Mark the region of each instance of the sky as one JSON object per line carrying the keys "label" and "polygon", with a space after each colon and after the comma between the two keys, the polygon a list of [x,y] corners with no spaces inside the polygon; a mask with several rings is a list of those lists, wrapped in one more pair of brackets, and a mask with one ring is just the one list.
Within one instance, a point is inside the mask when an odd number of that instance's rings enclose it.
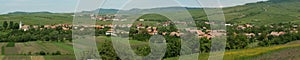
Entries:
{"label": "sky", "polygon": [[[215,2],[213,2],[217,0],[199,0],[202,5],[202,6],[198,4],[197,0],[107,0],[102,6],[98,6],[102,8],[113,9],[121,9],[128,10],[134,8],[144,9],[160,7],[170,7],[174,6],[193,7],[213,7],[218,6],[227,7],[239,5],[243,5],[243,4],[256,2],[261,1],[267,1],[265,0],[220,0],[221,5],[219,5]],[[78,5],[81,1],[77,0],[0,0],[0,14],[4,14],[17,11],[28,12],[36,12],[45,11],[59,13],[66,13],[75,12],[75,10]],[[86,9],[82,8],[82,10],[94,10],[90,8]],[[96,4],[87,4],[90,5],[98,5]],[[81,0],[84,1],[86,0]]]}

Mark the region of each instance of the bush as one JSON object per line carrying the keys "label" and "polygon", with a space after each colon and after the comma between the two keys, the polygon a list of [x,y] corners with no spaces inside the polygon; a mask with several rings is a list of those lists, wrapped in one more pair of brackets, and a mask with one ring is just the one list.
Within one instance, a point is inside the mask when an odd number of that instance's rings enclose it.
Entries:
{"label": "bush", "polygon": [[39,55],[46,55],[46,52],[42,51],[41,52],[40,50]]}
{"label": "bush", "polygon": [[5,46],[8,47],[14,47],[15,45],[15,43],[14,42],[10,42]]}
{"label": "bush", "polygon": [[59,51],[56,52],[51,54],[54,55],[61,55],[61,52]]}

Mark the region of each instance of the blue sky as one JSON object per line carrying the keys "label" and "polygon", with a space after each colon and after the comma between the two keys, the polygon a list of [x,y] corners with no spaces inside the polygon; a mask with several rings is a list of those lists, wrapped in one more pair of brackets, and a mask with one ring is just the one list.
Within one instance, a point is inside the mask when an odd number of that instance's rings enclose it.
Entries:
{"label": "blue sky", "polygon": [[[20,11],[29,12],[33,12],[46,11],[60,13],[70,12],[74,12],[78,2],[78,0],[0,0],[0,14],[5,14],[11,12]],[[192,7],[208,7],[206,6],[200,6],[197,2],[196,0],[176,0],[181,3],[179,4],[173,4],[176,2],[168,2],[172,0],[155,0],[157,1],[151,0],[132,0],[129,2],[128,2],[129,0],[107,0],[103,6],[101,7],[104,8],[118,9],[122,8],[124,4],[128,5],[122,9],[127,9],[138,8],[143,9],[159,7],[179,6]],[[261,0],[220,0],[222,5],[223,6],[228,7],[226,6],[231,6],[242,5],[246,3],[256,2],[259,1],[263,1]],[[206,1],[206,3],[209,3],[213,5],[216,3],[212,2],[209,2],[213,0],[199,0],[202,1]],[[149,4],[147,3],[151,3],[152,4]]]}

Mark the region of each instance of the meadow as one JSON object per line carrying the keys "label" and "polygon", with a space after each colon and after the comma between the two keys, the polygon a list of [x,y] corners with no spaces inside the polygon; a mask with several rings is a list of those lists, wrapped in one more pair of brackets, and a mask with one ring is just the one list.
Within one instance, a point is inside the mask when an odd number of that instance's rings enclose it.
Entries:
{"label": "meadow", "polygon": [[[222,60],[272,60],[276,59],[277,60],[276,58],[268,58],[276,55],[270,55],[273,53],[277,53],[284,50],[298,49],[300,48],[300,46],[299,41],[293,41],[295,42],[291,42],[284,45],[280,45],[267,47],[259,47],[243,49],[233,50],[227,50],[224,54],[224,59]],[[199,60],[207,60],[209,56],[209,53],[203,53],[199,54]],[[176,60],[180,57],[174,57],[172,58],[168,58],[164,60]],[[299,55],[294,55],[297,56],[293,58],[299,57]],[[291,52],[289,53],[291,54],[296,54],[292,52]],[[284,56],[284,55],[279,55],[281,56],[277,56],[277,57]],[[287,51],[283,52],[280,53],[286,53]],[[289,55],[290,54],[285,54],[285,55]],[[298,51],[300,50],[296,50]],[[288,58],[287,56],[286,58]],[[289,59],[291,59],[290,57]],[[294,44],[291,44],[292,43]]]}

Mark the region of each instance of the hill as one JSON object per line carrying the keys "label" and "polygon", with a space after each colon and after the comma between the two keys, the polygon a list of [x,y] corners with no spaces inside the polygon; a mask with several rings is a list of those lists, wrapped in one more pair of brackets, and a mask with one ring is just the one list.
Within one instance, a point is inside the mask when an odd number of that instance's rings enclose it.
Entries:
{"label": "hill", "polygon": [[[229,23],[243,24],[248,23],[252,23],[258,25],[287,22],[300,23],[300,10],[299,6],[300,2],[299,0],[271,0],[267,1],[247,4],[238,6],[230,7],[223,8],[224,13],[226,18],[226,21]],[[16,12],[14,13],[0,15],[0,23],[1,25],[3,21],[17,21],[15,22],[23,21],[24,23],[31,24],[48,24],[67,23],[72,23],[72,18],[73,18],[71,13],[59,13],[39,12],[34,13],[22,12]],[[157,11],[166,12],[172,12],[172,13],[176,12],[176,14],[181,14],[184,12],[178,12],[178,9],[183,7],[160,7],[162,8],[142,9],[121,10],[111,9],[99,9],[93,11],[96,11],[100,10],[99,11],[100,14],[114,14],[118,12],[119,11],[121,11],[129,13],[135,13],[137,14],[141,12]],[[184,7],[188,10],[195,20],[207,20],[206,14],[202,8],[190,8]],[[154,14],[150,14],[140,17],[143,18],[153,20],[169,20],[166,18],[159,17],[162,15]],[[84,13],[87,13],[94,12],[92,11],[84,11]]]}
{"label": "hill", "polygon": [[66,23],[71,24],[72,22],[73,14],[69,13],[58,13],[42,12],[13,12],[15,13],[3,14],[5,15],[0,15],[0,23],[1,25],[3,21],[8,21],[19,22],[21,21],[26,24],[35,25],[51,24]]}
{"label": "hill", "polygon": [[228,8],[225,8],[224,11],[227,21],[235,23],[251,23],[259,25],[262,24],[270,24],[274,23],[289,22],[299,23],[300,21],[300,9],[298,3],[299,5],[300,1],[298,0],[272,0],[265,2],[261,2],[248,4],[241,6],[232,7]]}
{"label": "hill", "polygon": [[[289,22],[296,23],[300,23],[300,8],[297,7],[300,7],[298,4],[300,3],[300,1],[298,0],[271,0],[267,1],[254,3],[250,3],[243,5],[232,7],[223,8],[223,11],[227,22],[230,23],[241,24],[250,23],[258,25],[262,25],[269,24],[278,23]],[[194,8],[192,9],[188,9],[188,10],[195,20],[207,20],[206,14],[205,13],[203,9],[199,8]],[[157,14],[154,14],[150,15],[146,15],[150,17],[142,17],[147,19],[152,18],[152,20],[159,20],[154,16],[158,16]],[[174,11],[177,10],[173,8],[168,10]],[[176,14],[182,14],[182,12],[176,12]],[[160,19],[163,20],[165,19]],[[160,18],[159,16],[158,18]]]}

